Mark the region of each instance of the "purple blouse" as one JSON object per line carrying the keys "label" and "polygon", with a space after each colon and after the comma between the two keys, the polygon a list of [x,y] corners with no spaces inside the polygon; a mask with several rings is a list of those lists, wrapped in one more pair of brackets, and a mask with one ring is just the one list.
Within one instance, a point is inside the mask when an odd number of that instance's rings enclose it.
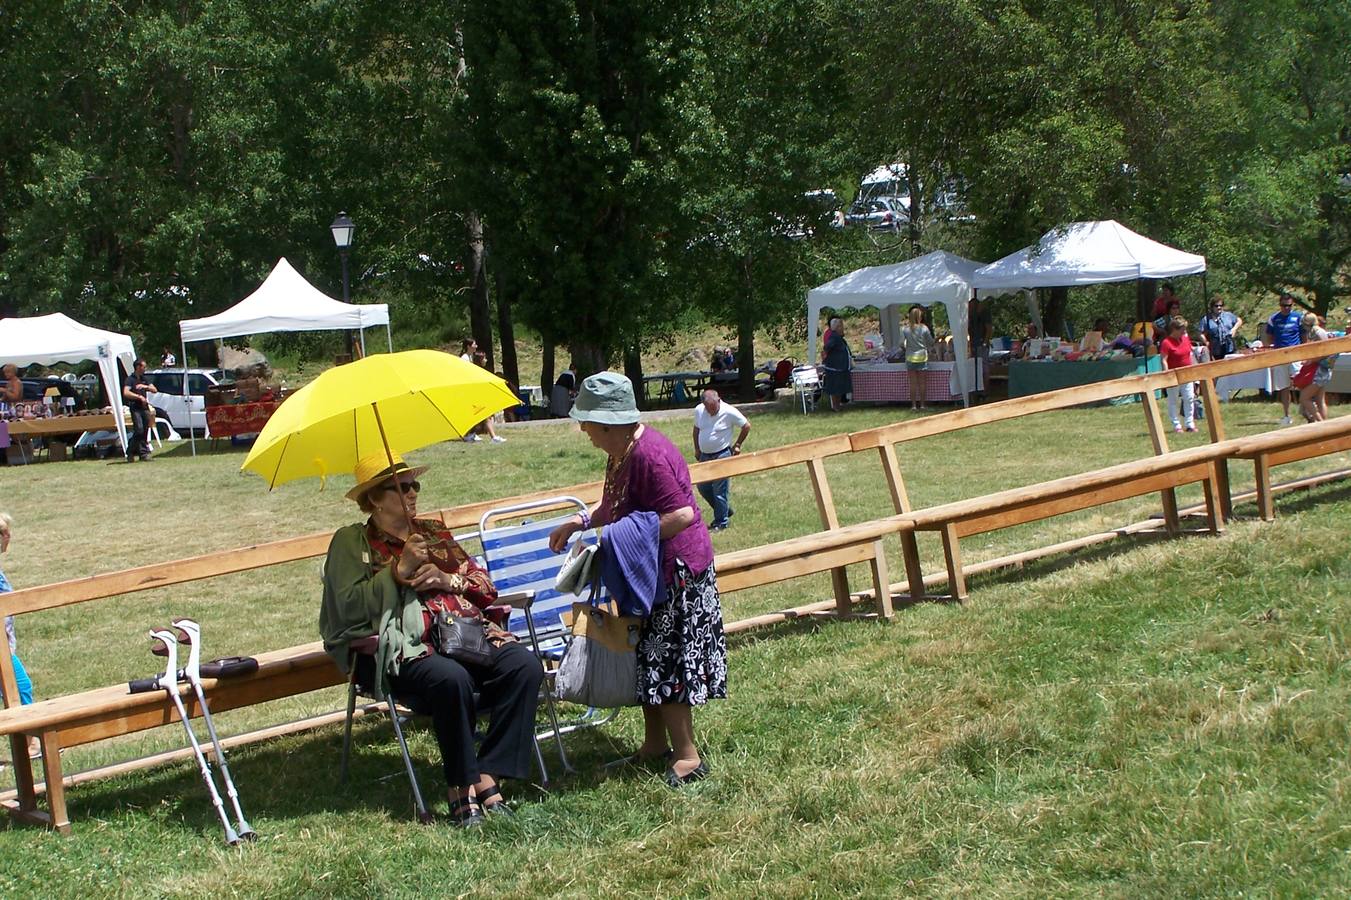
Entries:
{"label": "purple blouse", "polygon": [[703,573],[712,562],[713,552],[710,537],[694,497],[686,461],[674,444],[662,433],[651,427],[645,427],[618,475],[614,491],[621,496],[616,507],[608,493],[602,500],[602,509],[609,511],[605,521],[614,521],[634,511],[649,511],[661,515],[689,506],[694,512],[694,521],[682,531],[661,543],[660,561],[664,585],[669,586],[674,580],[676,558],[681,559],[695,576]]}

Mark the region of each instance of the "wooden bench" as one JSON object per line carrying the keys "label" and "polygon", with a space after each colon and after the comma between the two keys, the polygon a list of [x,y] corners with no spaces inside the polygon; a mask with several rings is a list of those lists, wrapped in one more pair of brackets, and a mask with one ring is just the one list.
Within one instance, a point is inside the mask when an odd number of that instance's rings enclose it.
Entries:
{"label": "wooden bench", "polygon": [[[1116,465],[1100,470],[909,512],[913,530],[900,530],[902,548],[913,600],[924,596],[924,583],[915,532],[932,531],[941,534],[951,597],[964,600],[967,590],[959,543],[960,538],[1094,507],[1106,503],[1198,483],[1204,485],[1207,528],[1213,534],[1223,533],[1217,468],[1223,461],[1226,448],[1211,445],[1183,450]],[[1169,533],[1178,533],[1176,518],[1165,522]]]}
{"label": "wooden bench", "polygon": [[1271,468],[1278,465],[1315,458],[1351,449],[1351,416],[1344,416],[1321,422],[1305,424],[1256,436],[1231,440],[1229,454],[1232,458],[1252,460],[1255,468],[1256,496],[1259,514],[1263,520],[1271,521],[1275,515],[1271,474]]}
{"label": "wooden bench", "polygon": [[[27,756],[15,757],[16,798],[5,802],[13,816],[23,822],[41,824],[69,834],[70,820],[64,795],[68,781],[62,771],[60,752],[66,748],[173,724],[179,715],[165,691],[128,694],[126,683],[0,710],[0,735],[12,736],[16,752],[26,744],[26,736],[37,736],[41,742],[44,783],[35,783]],[[249,676],[227,679],[203,679],[203,688],[213,713],[278,699],[344,683],[344,677],[318,642],[258,655],[259,670]],[[192,690],[181,684],[183,703],[193,718],[202,713]],[[46,793],[47,812],[38,807],[37,796]],[[308,727],[321,724],[310,720]]]}
{"label": "wooden bench", "polygon": [[[849,564],[867,562],[870,568],[879,617],[890,620],[894,615],[883,538],[911,529],[913,524],[905,517],[891,517],[717,555],[715,564],[720,592],[725,594],[751,587],[761,586],[807,575],[838,570]],[[836,598],[834,609],[836,615],[847,616],[852,614],[852,596],[842,603]],[[792,617],[783,613],[774,613],[763,619],[756,617],[755,624]]]}

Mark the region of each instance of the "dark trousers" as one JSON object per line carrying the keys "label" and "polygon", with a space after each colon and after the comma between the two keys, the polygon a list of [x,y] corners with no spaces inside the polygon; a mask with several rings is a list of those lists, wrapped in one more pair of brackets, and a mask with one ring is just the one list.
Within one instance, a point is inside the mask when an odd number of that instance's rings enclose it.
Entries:
{"label": "dark trousers", "polygon": [[[474,784],[483,772],[501,778],[528,778],[532,766],[535,717],[544,670],[538,658],[521,644],[511,643],[497,649],[489,666],[466,664],[434,654],[403,664],[399,673],[390,680],[395,698],[431,716],[448,786],[461,787]],[[474,726],[480,710],[489,714],[489,724],[477,753],[474,746]],[[359,681],[368,684],[375,664],[372,656],[358,657]],[[474,703],[474,693],[479,693],[479,704]]]}
{"label": "dark trousers", "polygon": [[147,408],[130,408],[132,423],[132,434],[129,440],[127,455],[129,460],[135,457],[149,455],[151,450],[148,438],[148,433],[150,426],[150,413]]}

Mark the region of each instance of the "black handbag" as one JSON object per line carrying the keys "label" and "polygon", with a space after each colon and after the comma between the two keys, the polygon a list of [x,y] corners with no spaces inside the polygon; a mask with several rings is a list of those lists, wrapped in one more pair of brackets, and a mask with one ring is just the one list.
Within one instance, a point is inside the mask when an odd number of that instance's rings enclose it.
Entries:
{"label": "black handbag", "polygon": [[487,622],[483,619],[438,613],[433,625],[433,642],[440,654],[460,662],[485,666],[491,663],[494,649],[487,639]]}

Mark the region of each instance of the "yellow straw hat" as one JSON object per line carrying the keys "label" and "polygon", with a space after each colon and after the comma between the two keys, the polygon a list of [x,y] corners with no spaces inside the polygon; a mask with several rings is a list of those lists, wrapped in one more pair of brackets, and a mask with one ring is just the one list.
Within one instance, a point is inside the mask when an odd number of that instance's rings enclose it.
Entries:
{"label": "yellow straw hat", "polygon": [[428,466],[409,467],[398,454],[392,454],[393,466],[390,466],[390,456],[382,452],[368,455],[358,461],[353,473],[357,484],[344,495],[355,502],[370,489],[396,475],[407,474],[416,477],[428,470]]}

